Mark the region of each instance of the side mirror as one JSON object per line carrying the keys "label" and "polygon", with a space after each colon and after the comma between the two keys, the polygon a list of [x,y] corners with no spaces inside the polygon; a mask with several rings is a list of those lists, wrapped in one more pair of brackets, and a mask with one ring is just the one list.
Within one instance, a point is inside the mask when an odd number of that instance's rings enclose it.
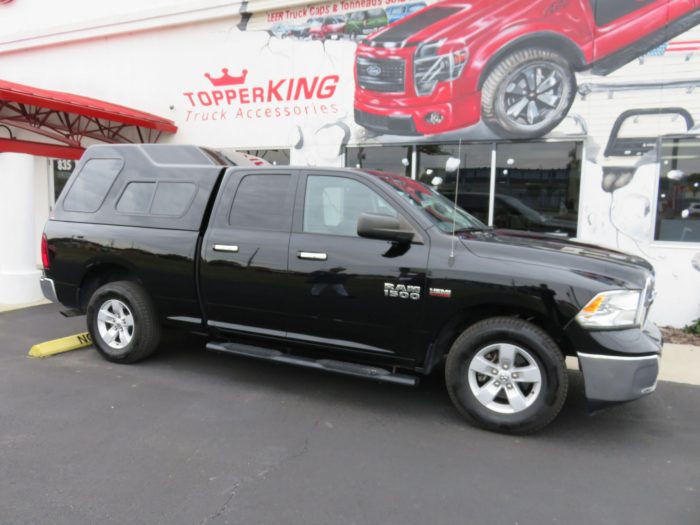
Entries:
{"label": "side mirror", "polygon": [[358,218],[357,229],[357,234],[361,237],[391,241],[396,242],[411,242],[414,237],[414,231],[402,229],[399,219],[386,215],[366,213],[362,213]]}

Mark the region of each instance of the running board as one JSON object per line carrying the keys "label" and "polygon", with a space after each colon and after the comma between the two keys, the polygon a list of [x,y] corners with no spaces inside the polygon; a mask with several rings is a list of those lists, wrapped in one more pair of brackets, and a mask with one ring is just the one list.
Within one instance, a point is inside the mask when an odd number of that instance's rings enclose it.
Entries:
{"label": "running board", "polygon": [[409,386],[416,386],[420,379],[415,376],[394,373],[388,370],[377,367],[327,359],[316,359],[286,354],[277,350],[236,343],[218,343],[211,342],[206,344],[208,350],[256,358],[264,360],[288,364],[342,374]]}

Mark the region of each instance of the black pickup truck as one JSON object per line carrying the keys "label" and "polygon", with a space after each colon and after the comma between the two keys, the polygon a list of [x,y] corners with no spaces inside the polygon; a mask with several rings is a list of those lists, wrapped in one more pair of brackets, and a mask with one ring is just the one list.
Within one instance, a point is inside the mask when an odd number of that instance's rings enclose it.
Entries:
{"label": "black pickup truck", "polygon": [[588,399],[596,403],[630,401],[655,390],[662,341],[658,329],[646,319],[654,294],[654,269],[642,258],[540,234],[491,229],[427,186],[404,176],[351,169],[264,166],[231,167],[224,157],[194,146],[129,145],[89,147],[66,185],[45,228],[42,244],[44,295],[65,305],[67,315],[87,314],[87,325],[98,351],[111,362],[130,363],[147,357],[158,347],[162,326],[177,324],[208,337],[208,349],[412,386],[444,360],[446,386],[458,411],[485,428],[506,432],[532,432],[551,422],[562,407],[569,387],[564,356],[578,356]]}

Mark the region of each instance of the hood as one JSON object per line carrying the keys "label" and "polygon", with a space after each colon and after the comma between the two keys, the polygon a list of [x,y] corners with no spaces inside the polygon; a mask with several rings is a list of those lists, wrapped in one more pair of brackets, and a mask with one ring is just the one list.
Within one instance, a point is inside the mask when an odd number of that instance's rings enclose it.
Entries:
{"label": "hood", "polygon": [[373,34],[364,41],[367,45],[378,47],[401,47],[419,44],[425,42],[432,42],[445,38],[452,40],[465,39],[475,32],[487,29],[494,19],[501,19],[501,13],[505,12],[512,17],[515,0],[507,0],[495,3],[491,0],[474,0],[470,2],[449,0],[434,4],[389,25],[385,28]]}
{"label": "hood", "polygon": [[654,273],[653,266],[643,258],[594,245],[558,238],[546,235],[512,230],[494,230],[486,232],[471,234],[461,234],[460,237],[466,248],[479,257],[522,262],[568,269],[583,276],[600,282],[608,288],[643,288],[650,273]]}

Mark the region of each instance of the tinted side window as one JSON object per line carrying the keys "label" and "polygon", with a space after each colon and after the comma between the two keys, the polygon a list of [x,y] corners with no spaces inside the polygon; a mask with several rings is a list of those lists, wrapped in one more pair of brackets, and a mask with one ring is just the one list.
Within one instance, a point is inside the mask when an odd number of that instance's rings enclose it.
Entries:
{"label": "tinted side window", "polygon": [[124,213],[146,214],[174,216],[181,216],[187,211],[196,191],[196,185],[188,182],[151,182],[135,181],[128,184],[120,197],[116,207],[117,211]]}
{"label": "tinted side window", "polygon": [[109,190],[122,167],[123,163],[122,159],[90,159],[83,167],[65,198],[63,205],[64,210],[91,213],[97,211],[101,206]]}
{"label": "tinted side window", "polygon": [[230,225],[237,228],[259,230],[289,231],[291,226],[287,203],[287,198],[292,190],[291,175],[272,174],[246,175],[240,183],[235,196],[229,218]]}
{"label": "tinted side window", "polygon": [[590,0],[595,13],[596,25],[600,26],[604,26],[645,6],[659,0]]}
{"label": "tinted side window", "polygon": [[156,215],[160,215],[181,216],[186,212],[193,199],[196,189],[195,184],[183,182],[159,182],[151,208],[150,213]]}
{"label": "tinted side window", "polygon": [[124,213],[139,213],[144,214],[148,212],[156,185],[154,182],[130,182],[126,187],[119,200],[116,207],[117,211]]}
{"label": "tinted side window", "polygon": [[309,233],[322,233],[349,236],[357,236],[357,223],[359,216],[363,213],[369,213],[382,214],[396,217],[397,213],[387,202],[371,189],[358,181],[342,177],[318,176],[309,176],[307,180],[304,211],[303,231]]}

